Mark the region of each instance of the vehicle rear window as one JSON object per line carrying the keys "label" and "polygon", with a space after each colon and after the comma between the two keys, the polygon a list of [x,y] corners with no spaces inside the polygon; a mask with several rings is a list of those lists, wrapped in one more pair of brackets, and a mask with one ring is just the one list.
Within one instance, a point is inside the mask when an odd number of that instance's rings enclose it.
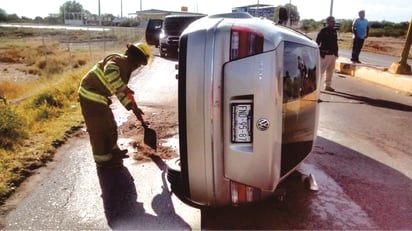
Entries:
{"label": "vehicle rear window", "polygon": [[293,100],[295,100],[316,90],[316,81],[317,57],[318,59],[317,52],[315,48],[306,46],[301,44],[289,42],[285,42],[284,55],[283,86],[283,101],[286,102]]}

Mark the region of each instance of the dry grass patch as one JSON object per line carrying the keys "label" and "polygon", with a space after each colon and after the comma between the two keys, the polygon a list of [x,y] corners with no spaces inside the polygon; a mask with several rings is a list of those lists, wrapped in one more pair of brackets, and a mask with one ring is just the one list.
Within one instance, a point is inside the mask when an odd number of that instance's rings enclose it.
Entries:
{"label": "dry grass patch", "polygon": [[66,47],[62,46],[58,41],[48,41],[46,47],[41,40],[23,41],[12,43],[15,41],[8,38],[4,38],[0,40],[0,62],[11,64],[24,64],[24,66],[16,68],[16,69],[24,74],[28,74],[40,76],[40,77],[47,76],[54,74],[59,74],[68,69],[81,67],[87,63],[88,58],[86,58],[88,54],[86,50],[73,53],[68,51]]}
{"label": "dry grass patch", "polygon": [[[55,150],[82,125],[83,120],[77,99],[80,80],[95,62],[109,52],[124,51],[126,43],[138,41],[142,36],[134,31],[130,33],[125,33],[126,38],[120,38],[122,30],[107,32],[40,30],[36,29],[8,28],[1,28],[0,33],[0,93],[7,97],[9,104],[5,105],[0,101],[0,112],[7,112],[0,115],[0,205],[8,197],[25,178],[31,174],[32,170],[42,166],[53,157]],[[93,44],[87,41],[93,39]]]}
{"label": "dry grass patch", "polygon": [[0,130],[1,134],[0,139],[0,203],[11,194],[24,178],[31,174],[31,171],[43,165],[52,158],[56,148],[63,144],[68,137],[81,125],[83,120],[77,100],[77,91],[80,80],[88,70],[88,66],[71,72],[67,72],[39,84],[35,94],[33,88],[30,96],[18,104],[0,105]]}
{"label": "dry grass patch", "polygon": [[31,91],[33,89],[33,85],[22,82],[2,81],[4,82],[0,82],[1,90],[2,91],[4,95],[6,95],[9,100],[12,99],[16,99],[23,96],[27,93]]}
{"label": "dry grass patch", "polygon": [[[398,38],[390,37],[368,37],[365,41],[362,51],[366,51],[368,52],[380,54],[400,57],[401,54],[405,45],[405,38],[403,37]],[[338,38],[339,48],[352,49],[352,33],[339,33]],[[409,58],[412,58],[412,54],[410,50]]]}

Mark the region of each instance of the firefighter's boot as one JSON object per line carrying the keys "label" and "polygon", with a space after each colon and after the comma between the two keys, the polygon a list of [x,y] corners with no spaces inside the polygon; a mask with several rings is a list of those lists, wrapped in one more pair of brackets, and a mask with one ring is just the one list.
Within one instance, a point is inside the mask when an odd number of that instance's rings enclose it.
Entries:
{"label": "firefighter's boot", "polygon": [[114,148],[112,151],[113,156],[117,156],[121,158],[122,159],[129,158],[129,155],[127,155],[128,151],[127,149],[121,150],[121,149],[117,147],[118,148]]}
{"label": "firefighter's boot", "polygon": [[123,167],[123,160],[121,159],[117,159],[116,161],[114,157],[112,160],[106,162],[102,162],[96,163],[96,166],[99,168],[118,168]]}

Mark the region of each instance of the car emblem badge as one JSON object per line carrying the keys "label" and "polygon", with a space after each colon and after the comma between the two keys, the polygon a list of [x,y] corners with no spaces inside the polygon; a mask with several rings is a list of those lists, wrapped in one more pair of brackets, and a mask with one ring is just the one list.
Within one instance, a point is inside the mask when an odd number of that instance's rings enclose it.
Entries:
{"label": "car emblem badge", "polygon": [[269,127],[269,122],[268,120],[264,118],[259,118],[256,124],[256,125],[259,130],[264,131],[268,129]]}

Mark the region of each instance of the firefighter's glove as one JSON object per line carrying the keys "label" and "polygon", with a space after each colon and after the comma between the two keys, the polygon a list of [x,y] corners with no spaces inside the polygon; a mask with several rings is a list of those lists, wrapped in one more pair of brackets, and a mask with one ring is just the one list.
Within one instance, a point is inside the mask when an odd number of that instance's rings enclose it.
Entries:
{"label": "firefighter's glove", "polygon": [[129,94],[134,95],[134,91],[130,89],[130,88],[126,86],[127,87],[125,87],[123,92],[127,95]]}
{"label": "firefighter's glove", "polygon": [[136,104],[136,102],[134,96],[131,92],[130,92],[126,94],[126,97],[131,101],[125,106],[127,110],[133,110],[133,107],[137,107]]}

